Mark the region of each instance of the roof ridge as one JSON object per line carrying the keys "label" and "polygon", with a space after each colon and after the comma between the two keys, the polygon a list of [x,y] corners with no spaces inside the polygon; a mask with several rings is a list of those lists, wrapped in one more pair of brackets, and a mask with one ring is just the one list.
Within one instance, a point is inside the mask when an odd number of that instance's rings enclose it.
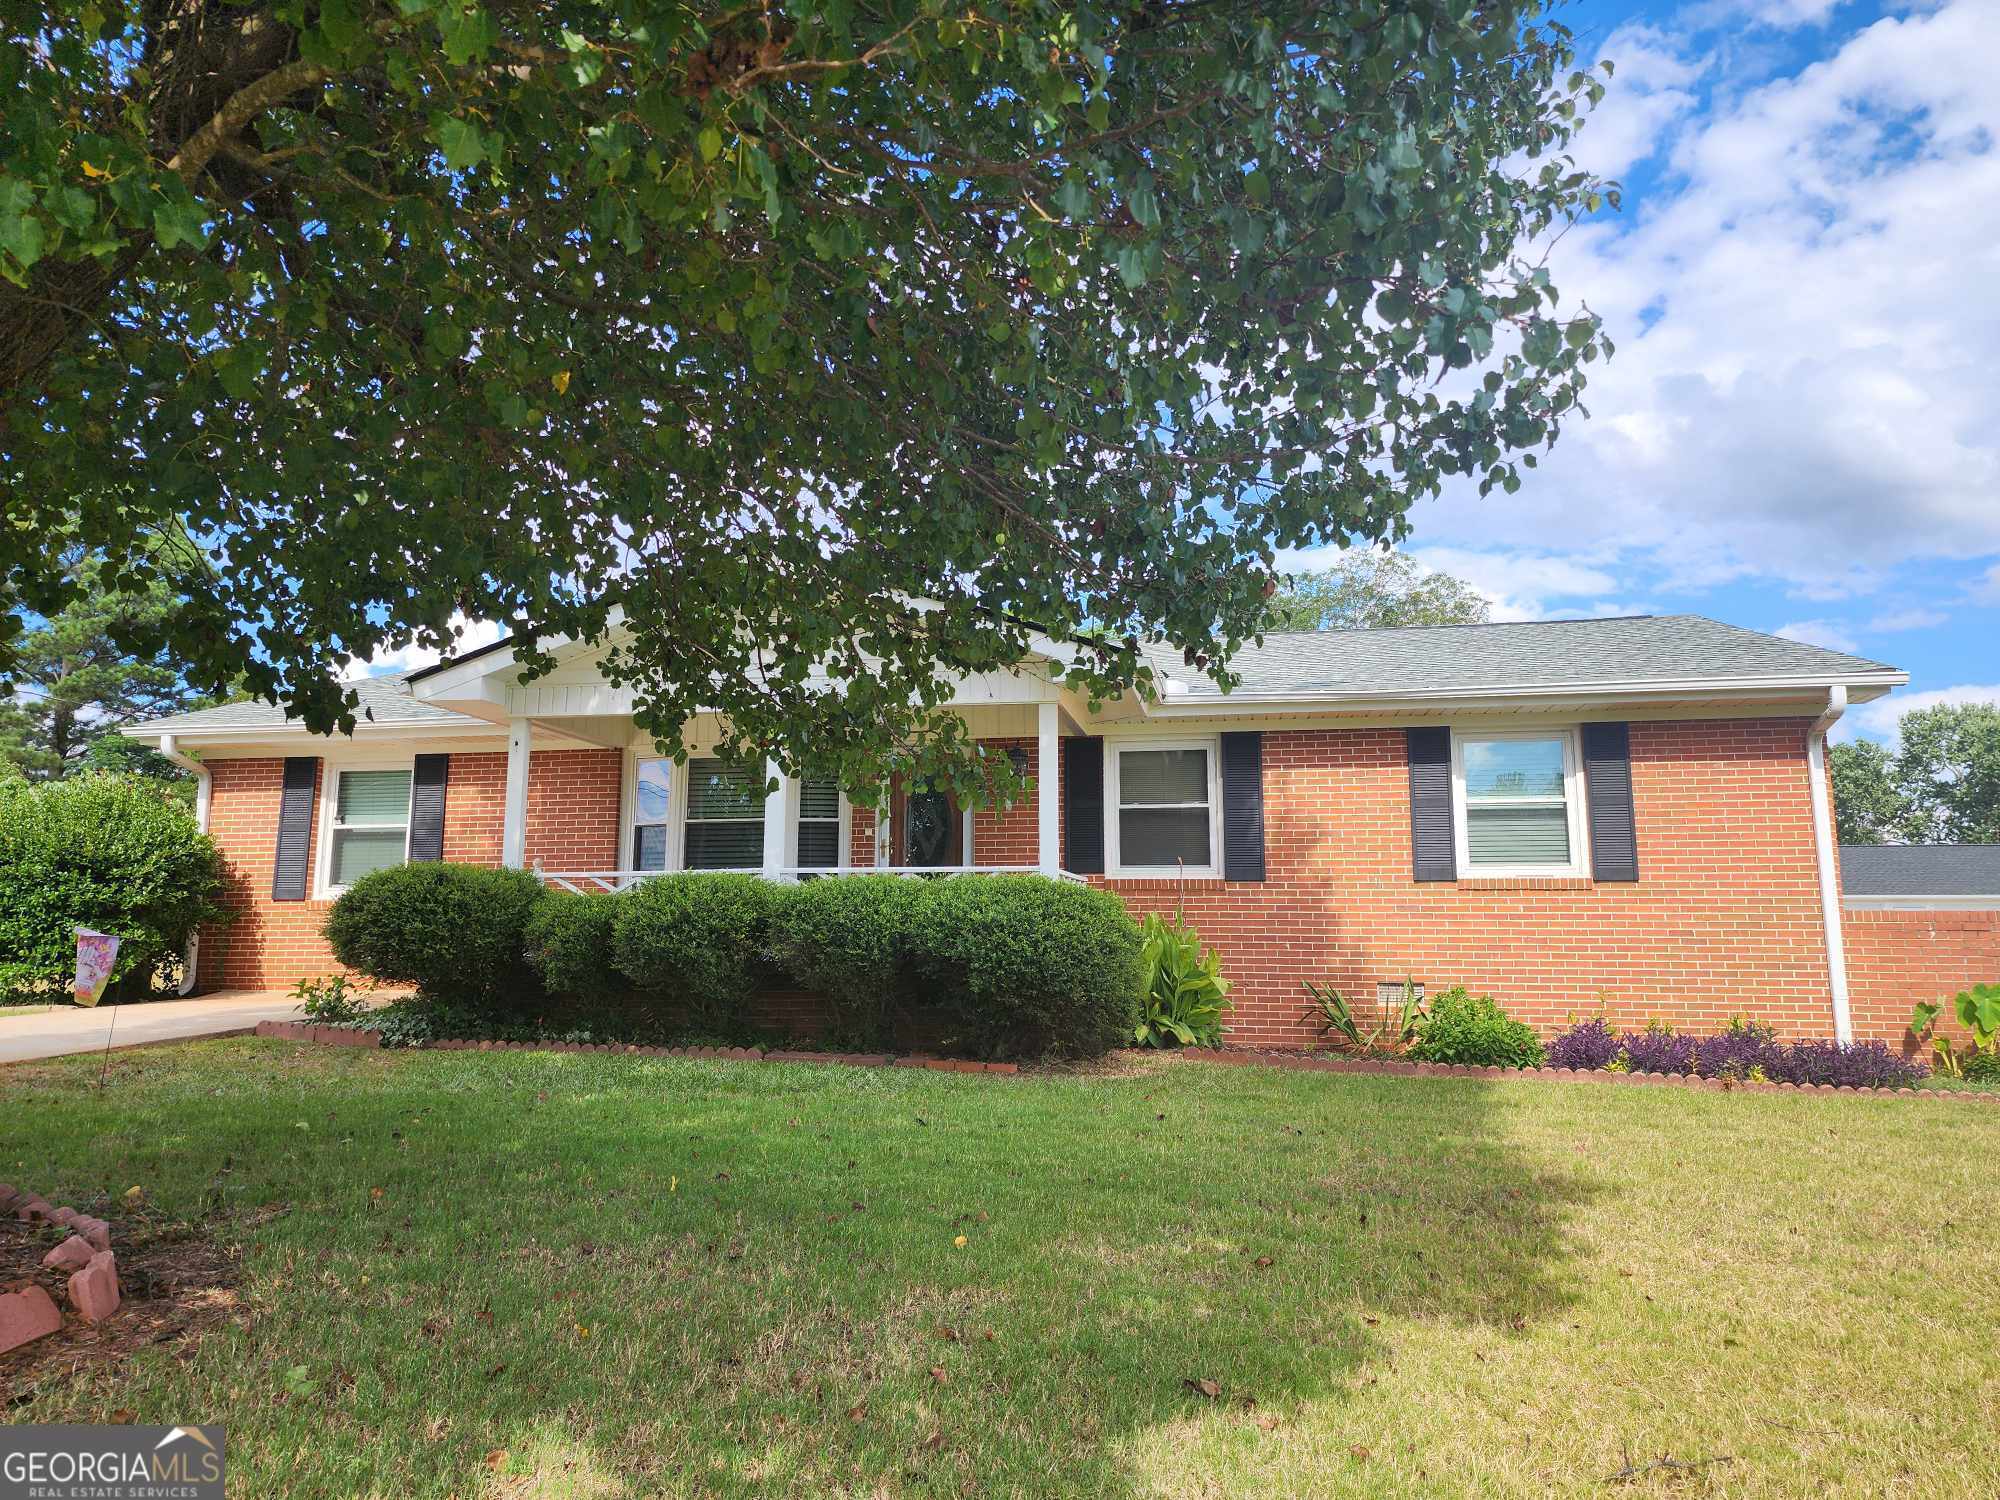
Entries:
{"label": "roof ridge", "polygon": [[1662,615],[1645,613],[1641,614],[1553,618],[1536,620],[1456,622],[1416,625],[1341,627],[1324,627],[1316,629],[1264,631],[1264,637],[1314,637],[1326,635],[1359,635],[1426,630],[1484,629],[1553,625],[1590,624],[1660,619],[1708,618],[1686,614]]}

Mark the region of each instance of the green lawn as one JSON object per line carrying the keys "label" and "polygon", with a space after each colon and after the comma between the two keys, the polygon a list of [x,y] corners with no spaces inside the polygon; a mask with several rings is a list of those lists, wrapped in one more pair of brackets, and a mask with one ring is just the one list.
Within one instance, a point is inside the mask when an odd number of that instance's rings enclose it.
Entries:
{"label": "green lawn", "polygon": [[[100,1094],[96,1059],[0,1070],[7,1125],[0,1175],[72,1201],[141,1184],[160,1211],[207,1219],[244,1249],[248,1327],[224,1326],[179,1356],[164,1344],[125,1369],[39,1385],[9,1421],[226,1421],[235,1495],[304,1497],[768,1495],[1966,1495],[2000,1493],[1994,1287],[2000,1284],[2000,1111],[1990,1105],[1287,1073],[1163,1061],[1099,1075],[974,1078],[917,1071],[640,1060],[598,1055],[383,1054],[242,1040],[122,1054]],[[1610,1477],[1665,1457],[1709,1466]]]}

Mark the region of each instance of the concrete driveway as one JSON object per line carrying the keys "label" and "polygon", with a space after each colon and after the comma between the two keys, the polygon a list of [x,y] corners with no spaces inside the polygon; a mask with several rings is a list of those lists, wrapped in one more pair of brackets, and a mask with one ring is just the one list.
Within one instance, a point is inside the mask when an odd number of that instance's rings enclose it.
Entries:
{"label": "concrete driveway", "polygon": [[197,999],[87,1008],[61,1005],[43,1013],[0,1017],[0,1063],[101,1051],[109,1035],[113,1048],[164,1041],[193,1039],[249,1029],[261,1021],[298,1019],[300,1007],[283,991],[222,991]]}

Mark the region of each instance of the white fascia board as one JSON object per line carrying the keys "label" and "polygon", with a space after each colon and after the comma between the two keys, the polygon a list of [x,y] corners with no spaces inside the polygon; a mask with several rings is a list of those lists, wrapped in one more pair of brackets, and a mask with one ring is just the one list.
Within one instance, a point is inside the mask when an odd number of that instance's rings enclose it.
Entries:
{"label": "white fascia board", "polygon": [[1149,718],[1189,718],[1279,712],[1345,714],[1391,711],[1432,704],[1468,709],[1508,707],[1525,703],[1554,706],[1584,706],[1636,699],[1697,702],[1775,694],[1818,694],[1820,700],[1810,705],[1816,711],[1829,686],[1848,686],[1850,701],[1868,701],[1908,682],[1907,672],[1861,678],[1831,679],[1820,677],[1682,679],[1513,686],[1495,685],[1410,690],[1396,693],[1342,694],[1273,694],[1160,697],[1146,706]]}
{"label": "white fascia board", "polygon": [[1932,895],[1874,894],[1847,893],[1842,896],[1842,906],[1854,910],[1967,911],[2000,910],[2000,893]]}

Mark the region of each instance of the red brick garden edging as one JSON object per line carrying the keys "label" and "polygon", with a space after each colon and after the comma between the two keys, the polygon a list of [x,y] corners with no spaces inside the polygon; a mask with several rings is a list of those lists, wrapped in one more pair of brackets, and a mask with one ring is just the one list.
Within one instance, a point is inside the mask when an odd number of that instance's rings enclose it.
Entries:
{"label": "red brick garden edging", "polygon": [[[1016,1074],[1018,1064],[945,1059],[931,1056],[711,1047],[666,1047],[629,1044],[597,1044],[443,1039],[424,1044],[418,1050],[454,1050],[495,1052],[594,1053],[754,1062],[796,1062],[867,1066],[921,1067],[939,1071],[986,1074]],[[342,1046],[380,1047],[381,1033],[370,1030],[290,1022],[263,1021],[256,1026],[256,1036]]]}
{"label": "red brick garden edging", "polygon": [[1915,1097],[2000,1103],[2000,1092],[1922,1088],[1886,1088],[1742,1081],[1694,1076],[1542,1067],[1524,1069],[1356,1058],[1319,1054],[1231,1049],[1184,1048],[1179,1055],[1190,1060],[1236,1066],[1264,1066],[1290,1070],[1363,1074],[1549,1081],[1769,1093],[1822,1094],[1891,1098]]}

